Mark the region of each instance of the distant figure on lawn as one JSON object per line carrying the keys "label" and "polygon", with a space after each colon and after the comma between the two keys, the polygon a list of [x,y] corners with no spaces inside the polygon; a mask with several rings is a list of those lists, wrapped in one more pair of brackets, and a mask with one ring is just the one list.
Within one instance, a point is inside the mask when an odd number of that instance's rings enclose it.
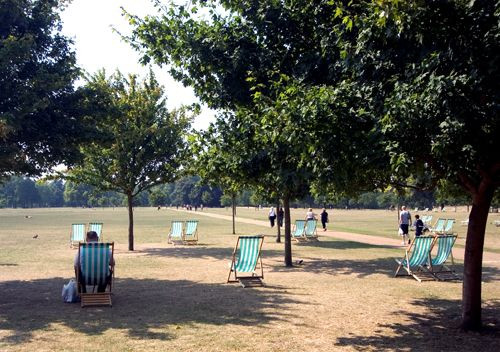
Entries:
{"label": "distant figure on lawn", "polygon": [[284,213],[284,211],[282,207],[280,207],[278,211],[278,225],[279,227],[283,227]]}
{"label": "distant figure on lawn", "polygon": [[327,230],[326,225],[329,221],[328,217],[328,213],[327,213],[325,208],[323,208],[321,214],[320,214],[322,226],[324,231],[326,231]]}
{"label": "distant figure on lawn", "polygon": [[312,208],[309,208],[306,214],[306,216],[305,220],[307,221],[312,220],[316,220],[316,215],[313,213]]}
{"label": "distant figure on lawn", "polygon": [[408,244],[410,243],[409,234],[409,227],[411,223],[411,215],[409,211],[408,212],[406,206],[401,206],[401,211],[399,217],[400,230],[401,235],[403,238],[403,243],[401,244],[405,245],[406,243],[406,237],[408,237]]}
{"label": "distant figure on lawn", "polygon": [[[81,266],[81,260],[79,256],[79,251],[75,254],[74,261],[75,276],[78,270],[80,275],[78,275],[82,289],[82,293],[86,293],[86,288],[85,281],[82,274],[80,270]],[[86,235],[86,242],[99,242],[99,237],[95,231],[89,231]],[[104,292],[111,279],[111,273],[106,279],[105,283],[98,285],[97,292]],[[110,261],[109,265],[114,268],[115,263],[113,258],[110,253],[109,258],[110,256]]]}
{"label": "distant figure on lawn", "polygon": [[275,207],[271,207],[269,212],[269,216],[270,226],[273,227],[274,227],[276,216],[276,212],[274,208]]}
{"label": "distant figure on lawn", "polygon": [[421,236],[424,228],[424,224],[422,220],[421,221],[419,214],[415,215],[415,219],[416,219],[414,224],[415,228],[415,235],[416,237]]}

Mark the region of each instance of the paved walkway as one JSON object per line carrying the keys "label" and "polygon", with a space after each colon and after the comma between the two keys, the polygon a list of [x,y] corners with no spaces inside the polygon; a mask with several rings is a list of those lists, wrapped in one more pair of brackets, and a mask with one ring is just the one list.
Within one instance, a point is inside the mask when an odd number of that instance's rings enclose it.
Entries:
{"label": "paved walkway", "polygon": [[[319,231],[320,235],[339,239],[349,241],[364,243],[373,245],[386,246],[397,248],[401,248],[401,241],[399,238],[395,239],[391,238],[353,233],[341,232],[328,230],[327,232]],[[489,264],[500,265],[500,254],[491,252],[484,251],[483,254],[483,264]],[[269,222],[265,221],[239,217],[235,217],[235,222],[257,225],[267,227],[269,226]],[[212,213],[205,211],[197,211],[196,214],[213,218],[224,219],[222,220],[232,221],[232,216]],[[464,261],[464,248],[453,247],[453,254],[454,258]],[[176,210],[176,209],[169,208],[169,210],[191,213],[194,212],[181,209]]]}

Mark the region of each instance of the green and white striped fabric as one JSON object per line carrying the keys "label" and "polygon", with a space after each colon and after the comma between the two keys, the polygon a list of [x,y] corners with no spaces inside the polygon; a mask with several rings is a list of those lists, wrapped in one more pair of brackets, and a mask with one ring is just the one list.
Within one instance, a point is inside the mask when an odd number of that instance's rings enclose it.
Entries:
{"label": "green and white striped fabric", "polygon": [[95,231],[100,239],[102,239],[101,238],[103,223],[89,223],[88,230],[89,231]]}
{"label": "green and white striped fabric", "polygon": [[104,243],[91,242],[80,244],[80,258],[81,272],[86,285],[100,285],[105,283],[106,279],[110,274],[110,270],[109,265],[111,256],[110,243]]}
{"label": "green and white striped fabric", "polygon": [[433,229],[434,232],[442,233],[444,231],[445,219],[439,218],[436,223],[434,228]]}
{"label": "green and white striped fabric", "polygon": [[316,231],[317,221],[317,220],[312,219],[314,220],[310,220],[306,221],[305,234],[306,237],[316,237],[317,235]]}
{"label": "green and white striped fabric", "polygon": [[182,240],[183,234],[183,222],[181,221],[172,221],[171,223],[171,227],[170,238],[177,240]]}
{"label": "green and white striped fabric", "polygon": [[71,239],[72,242],[81,242],[85,241],[85,224],[72,224],[72,228]]}
{"label": "green and white striped fabric", "polygon": [[408,263],[405,258],[402,263],[403,266],[408,266],[412,267],[424,265],[428,263],[429,259],[429,255],[430,251],[434,238],[433,236],[420,236],[415,238],[412,247],[412,252]]}
{"label": "green and white striped fabric", "polygon": [[454,244],[456,240],[457,236],[453,235],[443,235],[437,237],[438,250],[436,256],[432,260],[432,266],[438,266],[444,264],[447,260],[451,253]]}
{"label": "green and white striped fabric", "polygon": [[429,224],[432,220],[433,216],[431,215],[424,215],[422,218],[423,223],[425,224]]}
{"label": "green and white striped fabric", "polygon": [[236,261],[235,268],[234,268],[236,272],[253,272],[256,267],[260,249],[261,240],[263,240],[263,236],[239,236],[239,250]]}
{"label": "green and white striped fabric", "polygon": [[197,228],[198,221],[196,220],[188,220],[187,222],[186,220],[185,232],[185,236],[188,237],[193,237],[196,232]]}
{"label": "green and white striped fabric", "polygon": [[293,232],[292,233],[292,237],[303,237],[303,236],[305,229],[305,220],[296,220],[295,223],[295,228]]}
{"label": "green and white striped fabric", "polygon": [[446,223],[446,225],[443,231],[443,233],[447,234],[451,234],[452,233],[453,225],[455,221],[455,219],[448,219]]}

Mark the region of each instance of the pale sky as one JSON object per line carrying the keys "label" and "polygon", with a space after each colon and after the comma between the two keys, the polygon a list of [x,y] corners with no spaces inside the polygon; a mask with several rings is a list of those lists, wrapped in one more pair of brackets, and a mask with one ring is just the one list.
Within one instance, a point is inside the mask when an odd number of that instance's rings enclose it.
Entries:
{"label": "pale sky", "polygon": [[[138,63],[139,55],[112,30],[112,26],[124,34],[128,34],[131,29],[126,20],[121,14],[120,7],[124,7],[128,12],[142,17],[147,14],[154,14],[155,10],[149,0],[74,0],[61,15],[63,22],[63,34],[74,39],[78,65],[89,73],[93,73],[104,67],[109,75],[118,68],[123,74],[134,73],[144,76],[149,69]],[[156,78],[165,88],[168,108],[174,108],[184,104],[190,104],[198,101],[191,89],[186,87],[172,79],[165,68],[154,67]],[[193,127],[197,129],[205,129],[214,118],[214,112],[205,107],[201,115],[195,120]]]}

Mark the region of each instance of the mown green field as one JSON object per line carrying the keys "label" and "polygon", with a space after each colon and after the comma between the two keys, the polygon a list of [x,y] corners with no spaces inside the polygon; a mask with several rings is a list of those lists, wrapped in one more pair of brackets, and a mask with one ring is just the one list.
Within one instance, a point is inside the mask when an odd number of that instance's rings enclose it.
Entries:
{"label": "mown green field", "polygon": [[[226,284],[229,262],[236,238],[231,232],[231,221],[164,209],[140,208],[135,209],[135,252],[127,251],[127,214],[124,208],[110,209],[0,209],[0,351],[264,351],[390,351],[497,351],[500,341],[500,282],[500,265],[489,263],[483,269],[483,319],[487,328],[483,334],[462,333],[457,329],[460,319],[461,283],[428,281],[420,283],[410,278],[393,278],[395,267],[394,258],[402,256],[402,249],[385,247],[321,237],[318,242],[293,246],[293,261],[304,261],[292,269],[283,266],[283,245],[275,242],[275,230],[265,226],[237,223],[238,234],[264,233],[266,237],[263,249],[265,286],[245,289],[236,284]],[[79,304],[64,304],[61,298],[61,288],[73,275],[72,263],[75,252],[69,245],[70,223],[102,221],[104,239],[115,242],[116,278],[113,290],[113,307],[89,308],[81,309]],[[171,219],[193,219],[200,220],[200,243],[196,246],[176,246],[167,244],[166,238]],[[381,223],[380,215],[371,212],[333,211],[332,228],[341,230],[361,228],[362,220],[371,214]],[[253,219],[266,220],[266,211],[238,209],[238,216],[254,214]],[[390,223],[381,226],[363,225],[375,231],[383,231],[384,226],[392,230]],[[229,210],[206,210],[230,215]],[[395,214],[387,212],[389,219]],[[296,217],[304,210],[297,210]]]}

